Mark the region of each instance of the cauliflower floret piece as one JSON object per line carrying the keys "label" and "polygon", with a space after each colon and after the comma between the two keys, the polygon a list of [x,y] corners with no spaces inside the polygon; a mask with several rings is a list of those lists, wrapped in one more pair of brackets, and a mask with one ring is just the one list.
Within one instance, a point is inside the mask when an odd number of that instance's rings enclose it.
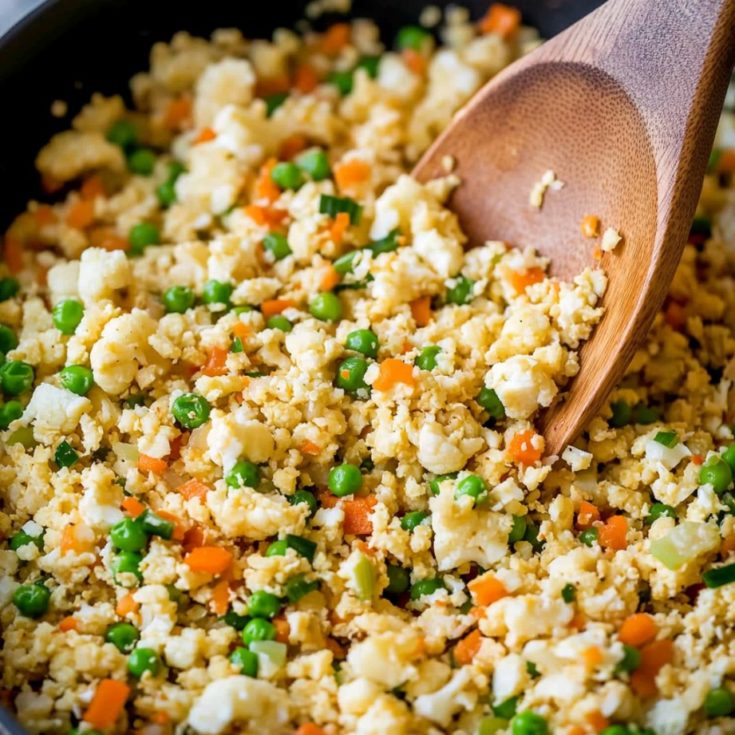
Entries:
{"label": "cauliflower floret piece", "polygon": [[56,134],[40,152],[36,160],[36,165],[41,174],[57,182],[64,182],[77,178],[84,172],[91,169],[108,168],[115,171],[123,171],[125,167],[125,159],[119,147],[107,141],[102,133],[70,130]]}
{"label": "cauliflower floret piece", "polygon": [[210,431],[207,437],[208,453],[211,460],[220,466],[227,472],[238,460],[245,458],[254,463],[262,463],[269,460],[274,450],[274,440],[268,427],[256,420],[247,418],[241,411],[230,414],[226,414],[220,411],[212,412]]}
{"label": "cauliflower floret piece", "polygon": [[34,438],[39,442],[52,443],[54,439],[60,435],[67,435],[76,429],[83,414],[92,408],[92,403],[86,398],[44,382],[37,386],[20,420],[25,425],[33,423]]}
{"label": "cauliflower floret piece", "polygon": [[240,732],[261,732],[276,735],[286,730],[289,721],[288,698],[283,696],[283,691],[269,682],[239,675],[224,678],[210,683],[195,702],[189,714],[189,724],[195,731],[204,735],[217,735],[225,730],[234,722],[241,723]]}
{"label": "cauliflower floret piece", "polygon": [[244,107],[252,101],[255,82],[255,75],[249,61],[242,59],[226,58],[219,62],[208,66],[197,82],[196,92],[195,115],[196,124],[199,128],[211,125],[218,111],[228,105],[234,105]]}
{"label": "cauliflower floret piece", "polygon": [[51,303],[54,305],[65,299],[72,298],[78,298],[79,292],[78,285],[79,279],[80,261],[73,261],[56,263],[47,273],[47,283],[49,290]]}
{"label": "cauliflower floret piece", "polygon": [[304,372],[314,372],[322,368],[339,357],[342,351],[342,347],[339,342],[323,330],[304,323],[297,323],[291,332],[286,335],[285,344],[297,367]]}
{"label": "cauliflower floret piece", "polygon": [[514,419],[527,419],[541,406],[546,407],[550,405],[558,390],[553,380],[535,358],[517,355],[493,366],[487,375],[485,380],[487,387],[494,389],[503,405],[508,416]]}
{"label": "cauliflower floret piece", "polygon": [[83,302],[87,305],[91,305],[102,299],[109,298],[113,295],[115,290],[125,288],[131,284],[131,273],[130,262],[123,251],[117,251],[109,252],[101,248],[88,248],[81,256],[79,267],[78,292]]}
{"label": "cauliflower floret piece", "polygon": [[124,518],[120,507],[123,497],[123,491],[119,484],[114,482],[115,476],[113,472],[103,465],[93,464],[91,468],[84,470],[82,477],[84,492],[79,502],[79,509],[85,523],[96,529],[106,530]]}
{"label": "cauliflower floret piece", "polygon": [[475,562],[483,567],[489,567],[507,553],[507,539],[510,528],[507,515],[477,508],[469,498],[455,500],[453,482],[442,482],[440,488],[440,493],[430,499],[431,521],[434,532],[434,553],[441,571],[459,567],[468,562]]}
{"label": "cauliflower floret piece", "polygon": [[417,715],[424,717],[444,727],[448,727],[454,715],[462,709],[471,710],[477,702],[477,693],[470,686],[472,679],[472,673],[469,667],[463,667],[456,671],[448,683],[436,692],[419,696],[414,703],[414,710]]}
{"label": "cauliflower floret piece", "polygon": [[413,662],[422,651],[420,635],[410,627],[398,632],[390,631],[371,636],[363,641],[352,646],[348,654],[347,660],[352,671],[388,689],[394,688],[413,678],[418,672]]}
{"label": "cauliflower floret piece", "polygon": [[459,471],[465,466],[469,458],[481,450],[485,441],[479,437],[466,437],[462,427],[454,431],[448,437],[446,428],[437,422],[427,422],[422,425],[418,437],[418,460],[425,469],[436,474],[446,474]]}

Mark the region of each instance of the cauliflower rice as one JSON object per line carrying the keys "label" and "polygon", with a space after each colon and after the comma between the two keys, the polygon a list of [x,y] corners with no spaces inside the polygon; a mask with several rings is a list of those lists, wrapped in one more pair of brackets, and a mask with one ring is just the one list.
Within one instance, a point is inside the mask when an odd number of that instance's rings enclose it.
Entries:
{"label": "cauliflower rice", "polygon": [[[36,162],[50,196],[18,216],[5,235],[0,275],[0,380],[5,402],[0,408],[2,698],[31,733],[380,735],[407,733],[618,735],[734,732],[735,700],[735,514],[733,423],[735,416],[735,124],[725,115],[695,224],[667,302],[619,386],[576,444],[549,458],[533,421],[579,371],[578,351],[601,317],[605,273],[591,268],[567,284],[548,277],[544,258],[497,241],[464,251],[465,236],[445,201],[458,182],[451,174],[422,186],[406,174],[457,109],[489,78],[538,41],[508,8],[495,4],[478,26],[456,7],[445,15],[439,47],[420,27],[405,28],[387,51],[370,20],[336,24],[323,33],[276,30],[272,41],[247,39],[237,30],[219,30],[208,40],[180,33],[152,49],[150,70],[132,78],[133,110],[119,97],[96,96],[40,153]],[[613,250],[625,233],[625,223],[603,223],[602,250]],[[560,187],[551,171],[541,189]]]}

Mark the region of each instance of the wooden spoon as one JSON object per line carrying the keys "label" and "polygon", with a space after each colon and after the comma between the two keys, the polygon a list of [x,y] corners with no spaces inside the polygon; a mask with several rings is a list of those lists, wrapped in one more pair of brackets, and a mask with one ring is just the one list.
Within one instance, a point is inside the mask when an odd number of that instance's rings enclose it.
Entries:
{"label": "wooden spoon", "polygon": [[[496,76],[463,108],[418,164],[413,173],[422,181],[446,174],[442,159],[452,155],[462,182],[449,200],[472,244],[499,239],[519,247],[531,246],[551,259],[551,273],[569,280],[588,266],[599,266],[599,240],[582,237],[579,224],[585,215],[598,215],[604,227],[618,228],[625,240],[613,252],[604,254],[600,263],[609,276],[603,319],[581,351],[581,367],[565,399],[547,409],[541,420],[547,454],[557,454],[581,432],[621,377],[663,301],[686,242],[735,56],[735,0],[609,0],[605,5]],[[531,188],[549,168],[566,184],[560,191],[547,192],[541,211],[529,205]]]}

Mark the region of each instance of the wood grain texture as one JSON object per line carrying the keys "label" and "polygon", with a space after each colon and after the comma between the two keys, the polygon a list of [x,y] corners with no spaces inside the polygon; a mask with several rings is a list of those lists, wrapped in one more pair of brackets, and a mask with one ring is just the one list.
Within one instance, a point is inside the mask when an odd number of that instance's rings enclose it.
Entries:
{"label": "wood grain texture", "polygon": [[[473,245],[495,238],[520,247],[532,246],[552,261],[551,274],[570,279],[587,266],[597,264],[593,254],[600,241],[582,237],[578,224],[586,214],[598,214],[604,227],[613,226],[624,235],[624,243],[611,253],[604,254],[601,263],[609,277],[603,319],[581,351],[581,368],[565,397],[545,412],[541,421],[548,454],[556,454],[584,428],[620,378],[665,298],[688,234],[735,55],[735,0],[609,0],[604,6],[502,72],[473,98],[417,165],[414,173],[421,181],[442,175],[442,158],[453,155],[462,182],[449,201]],[[548,194],[541,212],[529,206],[528,199],[532,186],[547,169],[553,169],[566,187]]]}

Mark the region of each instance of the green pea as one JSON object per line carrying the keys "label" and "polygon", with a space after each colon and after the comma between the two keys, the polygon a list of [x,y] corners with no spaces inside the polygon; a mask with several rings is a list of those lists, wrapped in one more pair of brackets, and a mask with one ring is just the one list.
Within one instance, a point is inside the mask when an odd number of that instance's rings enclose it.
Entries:
{"label": "green pea", "polygon": [[412,531],[424,522],[423,521],[429,517],[429,513],[424,511],[413,511],[404,515],[400,524],[402,529],[409,531]]}
{"label": "green pea", "polygon": [[643,522],[647,525],[651,524],[660,517],[664,517],[677,518],[677,512],[672,506],[657,502],[652,505],[649,513]]}
{"label": "green pea", "polygon": [[43,535],[37,536],[35,537],[22,530],[11,536],[9,543],[9,548],[14,551],[18,551],[22,547],[32,543],[40,549],[43,549]]}
{"label": "green pea", "polygon": [[55,462],[59,467],[66,468],[73,466],[79,459],[79,455],[67,441],[62,441],[55,451]]}
{"label": "green pea", "polygon": [[399,31],[396,38],[396,45],[400,50],[411,49],[417,51],[422,50],[431,39],[431,35],[424,29],[418,26],[412,25],[402,27]]}
{"label": "green pea", "polygon": [[140,222],[132,227],[128,235],[128,240],[130,244],[129,255],[142,255],[146,247],[160,243],[160,233],[159,229],[154,223],[148,222]]}
{"label": "green pea", "polygon": [[229,610],[225,615],[223,619],[226,624],[232,627],[236,630],[241,631],[250,620],[249,616],[241,615],[237,614],[234,610]]}
{"label": "green pea", "polygon": [[212,279],[207,282],[204,286],[202,296],[203,303],[208,304],[223,304],[228,305],[234,288],[231,284]]}
{"label": "green pea", "polygon": [[331,174],[328,158],[325,152],[317,147],[306,151],[299,155],[295,160],[296,165],[314,181],[321,181],[328,178]]}
{"label": "green pea", "polygon": [[[625,725],[619,724],[613,724],[604,729],[599,735],[631,735],[631,731]],[[644,735],[644,731],[637,731],[637,735]]]}
{"label": "green pea", "polygon": [[140,571],[139,566],[142,561],[142,557],[140,553],[136,552],[123,551],[115,557],[112,564],[113,570],[113,574],[117,584],[117,575],[122,574],[133,574],[140,583],[144,580]]}
{"label": "green pea", "polygon": [[108,130],[106,136],[108,141],[123,148],[130,148],[136,144],[138,137],[135,125],[126,119],[116,120]]}
{"label": "green pea", "polygon": [[246,460],[240,460],[232,467],[225,477],[226,483],[229,487],[236,488],[249,487],[256,488],[260,483],[260,468],[255,464]]}
{"label": "green pea", "polygon": [[348,393],[362,397],[367,397],[370,391],[370,388],[365,381],[364,377],[368,368],[368,363],[363,357],[349,357],[340,363],[337,369],[335,381],[335,385]]}
{"label": "green pea", "polygon": [[579,538],[582,543],[589,547],[591,547],[598,542],[598,528],[591,528],[585,530],[580,533]]}
{"label": "green pea", "polygon": [[140,678],[148,671],[153,677],[157,676],[161,669],[161,661],[158,655],[153,649],[147,648],[136,648],[131,653],[128,659],[128,670],[135,678]]}
{"label": "green pea", "polygon": [[35,377],[34,368],[29,364],[25,362],[17,360],[11,360],[0,366],[0,386],[5,394],[13,396],[19,395],[27,391],[32,387]]}
{"label": "green pea", "polygon": [[202,396],[195,393],[185,393],[180,395],[173,401],[171,411],[174,418],[181,426],[187,429],[195,429],[202,425],[208,420],[211,408],[206,399]]}
{"label": "green pea", "polygon": [[735,708],[735,699],[730,691],[724,687],[719,687],[710,690],[705,697],[704,708],[705,714],[710,718],[727,716],[731,714]]}
{"label": "green pea", "polygon": [[699,477],[700,484],[711,484],[716,494],[722,494],[733,483],[733,474],[729,464],[718,456],[711,458],[700,468]]}
{"label": "green pea", "polygon": [[483,478],[473,474],[465,477],[457,483],[455,491],[455,498],[459,498],[465,496],[469,496],[473,498],[476,504],[485,498],[487,494],[487,488]]}
{"label": "green pea", "polygon": [[132,173],[143,176],[150,176],[154,169],[156,161],[156,155],[153,150],[146,148],[139,148],[131,153],[127,158],[128,168]]}
{"label": "green pea", "polygon": [[259,662],[257,655],[244,647],[237,647],[230,655],[230,662],[239,669],[241,674],[247,676],[255,678],[258,674]]}
{"label": "green pea", "polygon": [[344,497],[355,493],[361,489],[363,482],[363,478],[359,468],[355,464],[345,463],[331,469],[328,476],[328,487],[332,494],[338,497]]}
{"label": "green pea", "polygon": [[441,351],[441,347],[433,345],[422,348],[421,352],[417,357],[415,361],[416,366],[425,371],[431,371],[435,369],[437,365],[436,357]]}
{"label": "green pea", "polygon": [[0,278],[0,302],[6,301],[16,295],[20,289],[19,281],[15,278],[11,277]]}
{"label": "green pea", "polygon": [[331,292],[323,292],[316,295],[311,301],[309,305],[309,311],[314,317],[323,321],[336,321],[340,319],[342,315],[342,307],[341,302],[338,296]]}
{"label": "green pea", "polygon": [[352,71],[338,71],[334,70],[328,75],[327,80],[330,84],[334,85],[342,96],[346,96],[352,92],[354,80]]}
{"label": "green pea", "polygon": [[307,490],[301,489],[295,492],[289,499],[289,501],[292,505],[305,504],[309,507],[309,516],[313,516],[316,512],[318,508],[318,503],[313,493]]}
{"label": "green pea", "polygon": [[410,587],[410,598],[415,601],[426,595],[430,595],[441,589],[445,589],[444,581],[440,578],[430,578],[417,581]]}
{"label": "green pea", "polygon": [[69,299],[61,301],[54,306],[52,313],[52,320],[55,327],[64,335],[72,335],[81,321],[84,313],[84,307],[80,301],[73,299]]}
{"label": "green pea", "polygon": [[575,601],[576,597],[576,589],[574,585],[568,582],[561,590],[561,595],[564,602],[570,604]]}
{"label": "green pea", "polygon": [[387,568],[388,584],[385,589],[386,594],[396,595],[405,593],[409,589],[410,583],[410,576],[408,571],[402,567],[396,565],[388,564]]}
{"label": "green pea", "polygon": [[304,177],[298,166],[292,162],[280,162],[275,165],[271,171],[271,178],[278,187],[285,190],[295,190],[301,187],[304,182]]}
{"label": "green pea", "polygon": [[72,392],[78,395],[83,396],[87,394],[94,384],[94,378],[92,370],[84,366],[78,365],[70,365],[63,368],[59,374],[60,381],[63,387]]}
{"label": "green pea", "polygon": [[632,418],[632,410],[630,405],[624,401],[615,401],[610,404],[612,415],[609,421],[610,426],[618,428],[622,427],[630,423]]}
{"label": "green pea", "polygon": [[268,318],[266,322],[266,327],[270,329],[276,329],[288,333],[293,330],[293,323],[283,315],[279,314]]}
{"label": "green pea", "polygon": [[638,648],[627,645],[623,645],[623,657],[616,666],[616,670],[630,673],[639,668],[641,661],[641,654]]}
{"label": "green pea", "polygon": [[192,289],[186,286],[180,285],[169,287],[163,294],[162,301],[167,313],[185,313],[188,309],[192,308],[195,302],[195,295]]}
{"label": "green pea", "polygon": [[288,549],[288,544],[286,539],[280,539],[271,543],[266,550],[265,555],[266,557],[281,556],[285,556]]}
{"label": "green pea", "polygon": [[381,57],[372,55],[364,55],[358,62],[355,69],[364,69],[371,79],[377,79]]}
{"label": "green pea", "polygon": [[46,613],[49,607],[51,592],[42,584],[36,583],[34,584],[23,584],[16,588],[12,598],[14,604],[20,613],[25,617],[36,619],[40,617]]}
{"label": "green pea", "polygon": [[275,260],[281,260],[291,254],[293,254],[287,239],[283,234],[276,232],[270,232],[265,237],[262,244],[266,252],[269,252]]}
{"label": "green pea", "polygon": [[504,419],[506,415],[503,405],[494,389],[483,387],[478,394],[475,399],[478,404],[489,413],[491,418],[495,420],[500,420]]}
{"label": "green pea", "polygon": [[176,202],[177,198],[175,183],[171,181],[165,181],[156,188],[156,195],[160,204],[163,208],[167,208],[171,206]]}
{"label": "green pea", "polygon": [[246,646],[255,641],[272,640],[276,639],[276,629],[274,625],[267,620],[261,618],[257,618],[249,621],[242,631],[242,638]]}
{"label": "green pea", "polygon": [[23,413],[23,406],[19,401],[11,400],[4,403],[0,408],[0,430],[6,430],[12,422],[21,417]]}
{"label": "green pea", "polygon": [[508,543],[514,543],[519,541],[524,538],[527,526],[527,522],[524,516],[513,515],[513,520],[511,530],[508,537]]}
{"label": "green pea", "polygon": [[284,586],[285,597],[292,603],[295,603],[314,590],[318,589],[319,583],[316,581],[307,581],[304,574],[298,574],[289,579]]}
{"label": "green pea", "polygon": [[130,518],[126,518],[114,525],[110,531],[110,538],[114,547],[120,550],[130,552],[134,552],[142,550],[148,544],[148,536],[141,523]]}
{"label": "green pea", "polygon": [[735,477],[735,444],[731,444],[722,454],[722,458],[730,467]]}
{"label": "green pea", "polygon": [[516,714],[511,721],[511,726],[510,728],[512,735],[547,735],[549,730],[547,720],[533,711],[528,710]]}
{"label": "green pea", "polygon": [[348,350],[352,350],[360,353],[367,357],[373,358],[377,358],[379,346],[378,336],[371,329],[359,329],[349,333],[346,339],[345,345]]}
{"label": "green pea", "polygon": [[18,343],[17,337],[11,328],[0,323],[0,353],[6,354],[17,347]]}
{"label": "green pea", "polygon": [[256,590],[251,596],[248,605],[248,613],[255,618],[272,618],[280,612],[281,604],[279,598],[273,594],[263,590]]}
{"label": "green pea", "polygon": [[498,717],[509,721],[516,713],[517,705],[519,697],[515,696],[509,698],[498,704],[492,706],[493,713]]}
{"label": "green pea", "polygon": [[106,641],[113,644],[119,651],[126,654],[132,651],[140,637],[140,633],[132,624],[125,622],[120,622],[112,625],[108,628],[105,637]]}
{"label": "green pea", "polygon": [[469,303],[472,299],[473,281],[463,276],[460,276],[455,279],[455,283],[451,288],[447,289],[446,296],[447,303],[458,305],[463,305]]}
{"label": "green pea", "polygon": [[429,481],[428,486],[430,491],[432,495],[438,495],[440,492],[440,487],[443,482],[457,478],[457,473],[451,473],[444,475],[440,475],[436,477]]}
{"label": "green pea", "polygon": [[266,108],[267,117],[271,117],[274,113],[285,101],[288,97],[288,93],[277,93],[264,97]]}

